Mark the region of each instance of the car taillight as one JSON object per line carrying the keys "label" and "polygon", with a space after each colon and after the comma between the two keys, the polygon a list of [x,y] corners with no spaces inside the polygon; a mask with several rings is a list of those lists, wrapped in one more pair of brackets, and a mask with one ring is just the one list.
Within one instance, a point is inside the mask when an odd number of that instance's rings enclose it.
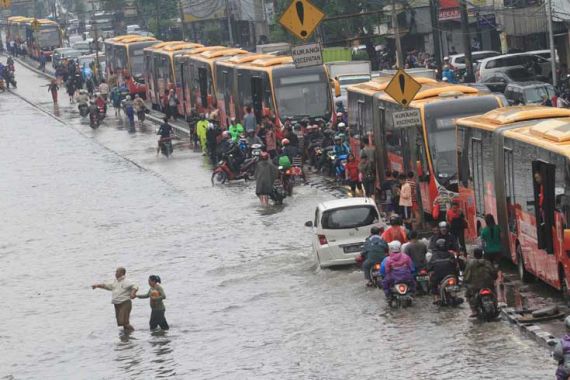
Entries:
{"label": "car taillight", "polygon": [[428,273],[426,269],[421,269],[419,273],[420,276],[426,276]]}
{"label": "car taillight", "polygon": [[450,286],[455,286],[457,284],[457,280],[455,278],[451,278],[447,280],[447,285]]}
{"label": "car taillight", "polygon": [[325,235],[318,235],[319,243],[320,245],[324,245],[328,244],[328,242]]}
{"label": "car taillight", "polygon": [[407,291],[407,287],[408,289],[407,285],[403,284],[399,284],[397,287],[398,292],[401,294],[405,294]]}
{"label": "car taillight", "polygon": [[492,293],[490,289],[483,289],[480,291],[480,295],[484,296],[489,295],[493,294]]}
{"label": "car taillight", "polygon": [[381,264],[379,263],[374,264],[374,268],[373,266],[374,271],[379,271],[381,266]]}

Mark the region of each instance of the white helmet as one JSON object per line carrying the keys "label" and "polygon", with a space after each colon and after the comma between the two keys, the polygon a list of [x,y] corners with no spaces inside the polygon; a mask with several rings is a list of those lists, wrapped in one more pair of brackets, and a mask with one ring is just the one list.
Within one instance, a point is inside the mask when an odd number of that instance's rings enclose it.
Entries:
{"label": "white helmet", "polygon": [[343,122],[339,122],[341,123],[338,123],[338,128],[345,128],[346,126],[347,125]]}
{"label": "white helmet", "polygon": [[401,251],[401,247],[402,245],[400,241],[396,240],[394,240],[388,244],[389,252],[392,253],[400,253]]}

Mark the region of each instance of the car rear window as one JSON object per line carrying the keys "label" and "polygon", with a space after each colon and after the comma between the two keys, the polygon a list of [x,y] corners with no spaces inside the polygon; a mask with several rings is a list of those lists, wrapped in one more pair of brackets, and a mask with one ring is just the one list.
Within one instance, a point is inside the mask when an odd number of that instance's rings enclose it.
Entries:
{"label": "car rear window", "polygon": [[378,213],[374,207],[370,206],[355,206],[324,211],[322,218],[322,229],[347,229],[366,226],[376,223],[379,219]]}
{"label": "car rear window", "polygon": [[506,74],[513,80],[518,82],[523,81],[527,81],[534,80],[535,76],[530,73],[525,69],[521,67],[522,68],[515,68],[507,70]]}

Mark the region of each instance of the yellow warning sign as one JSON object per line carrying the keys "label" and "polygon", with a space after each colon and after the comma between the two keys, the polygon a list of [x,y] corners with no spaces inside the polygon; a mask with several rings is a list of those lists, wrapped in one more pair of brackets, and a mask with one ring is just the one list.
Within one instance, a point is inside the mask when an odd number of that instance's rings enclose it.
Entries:
{"label": "yellow warning sign", "polygon": [[397,102],[403,106],[407,108],[421,87],[421,84],[416,81],[413,77],[409,75],[403,70],[399,69],[393,77],[384,91]]}
{"label": "yellow warning sign", "polygon": [[11,7],[11,0],[0,0],[0,8],[6,8],[6,9]]}
{"label": "yellow warning sign", "polygon": [[325,16],[324,12],[314,5],[308,0],[293,0],[290,5],[285,11],[279,20],[280,24],[299,39],[306,41],[313,33]]}

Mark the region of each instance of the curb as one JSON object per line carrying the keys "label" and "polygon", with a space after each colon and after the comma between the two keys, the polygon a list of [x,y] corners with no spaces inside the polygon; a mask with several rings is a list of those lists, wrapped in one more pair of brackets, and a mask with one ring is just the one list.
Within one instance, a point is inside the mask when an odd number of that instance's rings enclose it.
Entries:
{"label": "curb", "polygon": [[523,334],[534,339],[538,343],[543,346],[552,350],[559,339],[549,332],[545,331],[542,327],[536,324],[532,323],[523,323],[518,320],[517,316],[521,315],[515,308],[511,307],[506,307],[501,309],[501,315],[505,317],[510,323],[516,325]]}

